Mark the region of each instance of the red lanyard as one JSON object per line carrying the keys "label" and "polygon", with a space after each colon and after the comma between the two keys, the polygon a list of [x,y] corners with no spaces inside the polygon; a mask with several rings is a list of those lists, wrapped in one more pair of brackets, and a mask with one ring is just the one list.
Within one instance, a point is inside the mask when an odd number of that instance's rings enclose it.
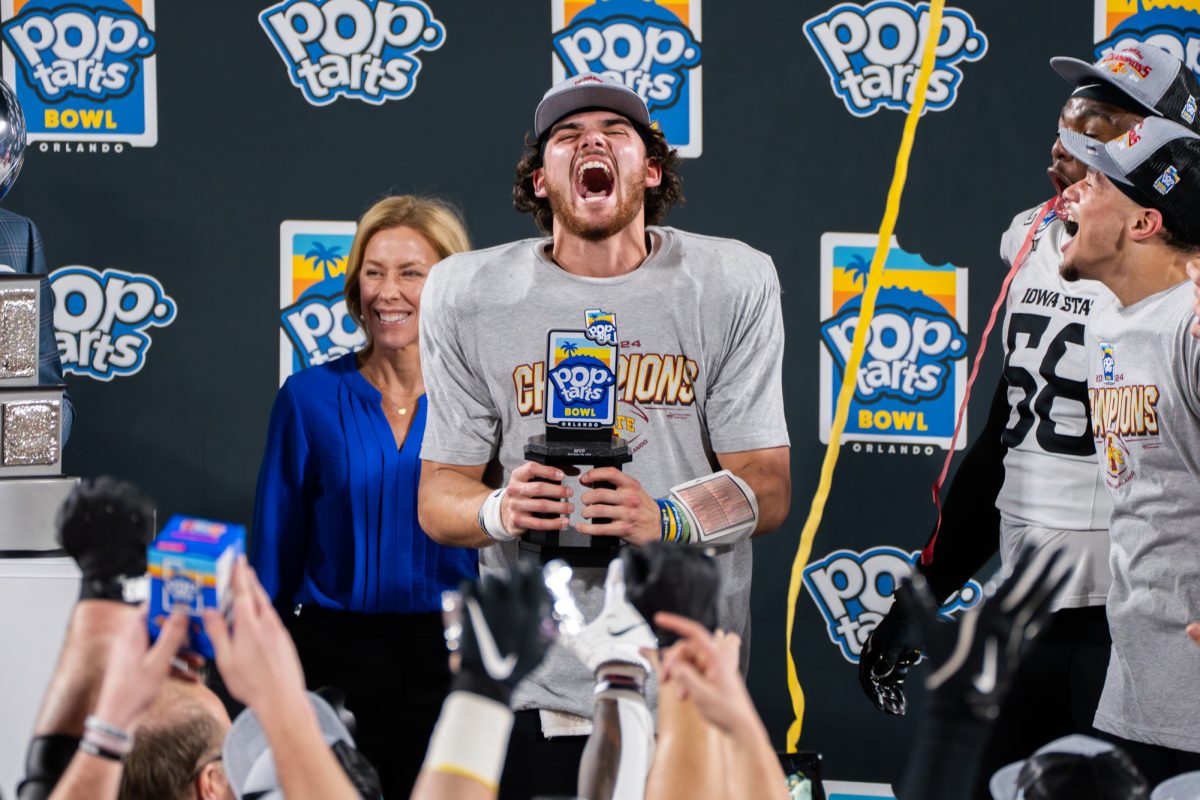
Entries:
{"label": "red lanyard", "polygon": [[923,551],[921,561],[924,565],[930,562],[942,521],[941,489],[946,480],[973,387],[994,325],[1012,282],[1031,250],[1035,236],[1047,214],[1054,208],[1057,198],[1051,198],[1041,208],[1033,220],[1023,243],[1015,258],[1004,280],[985,327],[979,348],[974,359],[963,400],[958,410],[956,423],[950,446],[938,477],[932,487],[933,499],[938,510],[937,525],[933,536]]}

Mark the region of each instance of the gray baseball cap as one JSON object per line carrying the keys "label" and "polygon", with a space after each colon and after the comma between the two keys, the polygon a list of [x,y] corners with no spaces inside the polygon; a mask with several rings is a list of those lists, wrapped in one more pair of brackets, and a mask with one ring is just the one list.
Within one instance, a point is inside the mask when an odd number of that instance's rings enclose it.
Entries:
{"label": "gray baseball cap", "polygon": [[[250,797],[265,800],[283,800],[283,794],[270,745],[260,723],[252,709],[247,708],[238,715],[226,735],[222,750],[222,758],[226,775],[235,795],[239,800]],[[315,713],[320,731],[326,743],[331,746],[340,741],[354,748],[353,737],[330,704],[316,693],[308,691],[307,695]]]}
{"label": "gray baseball cap", "polygon": [[1109,52],[1093,64],[1069,57],[1057,57],[1050,60],[1051,67],[1066,80],[1077,87],[1097,83],[1111,86],[1132,99],[1148,113],[1175,121],[1200,134],[1200,121],[1197,105],[1200,101],[1200,83],[1193,72],[1175,56],[1154,45],[1140,44]]}
{"label": "gray baseball cap", "polygon": [[[1087,736],[1076,734],[1057,739],[1039,748],[1031,758],[1049,753],[1059,753],[1093,757],[1116,750],[1113,744]],[[989,790],[994,800],[1016,800],[1019,796],[1019,776],[1028,759],[1005,766],[995,772],[989,782]]]}
{"label": "gray baseball cap", "polygon": [[551,126],[559,120],[571,114],[588,109],[604,109],[616,112],[645,127],[650,125],[649,113],[645,101],[635,92],[616,79],[606,74],[587,72],[568,78],[548,90],[535,110],[534,135],[540,139]]}
{"label": "gray baseball cap", "polygon": [[1160,117],[1148,117],[1129,131],[1106,144],[1065,128],[1059,129],[1061,143],[1071,155],[1086,165],[1103,173],[1120,189],[1143,207],[1155,208],[1162,213],[1165,225],[1171,233],[1191,243],[1200,243],[1200,136],[1183,126]]}

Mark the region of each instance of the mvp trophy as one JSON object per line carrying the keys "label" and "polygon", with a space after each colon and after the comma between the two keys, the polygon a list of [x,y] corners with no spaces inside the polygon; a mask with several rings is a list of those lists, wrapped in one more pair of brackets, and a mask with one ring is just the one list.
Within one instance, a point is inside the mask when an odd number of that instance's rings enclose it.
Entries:
{"label": "mvp trophy", "polygon": [[[525,449],[525,459],[568,471],[575,465],[619,468],[633,459],[628,446],[613,434],[617,403],[618,341],[614,313],[595,309],[585,311],[585,330],[552,330],[548,332],[544,413],[546,433],[531,437]],[[603,568],[616,556],[621,539],[611,536],[589,536],[571,531],[531,531],[521,538],[520,549],[536,552],[543,561],[559,558],[574,566]],[[597,481],[589,488],[614,488],[612,484]],[[603,524],[609,520],[597,518],[592,523]],[[551,514],[537,514],[543,518],[557,518]]]}

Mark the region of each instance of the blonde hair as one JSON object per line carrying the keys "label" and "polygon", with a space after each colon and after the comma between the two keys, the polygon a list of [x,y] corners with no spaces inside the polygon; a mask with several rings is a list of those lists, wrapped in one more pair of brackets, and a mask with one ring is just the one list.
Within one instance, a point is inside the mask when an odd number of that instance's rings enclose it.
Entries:
{"label": "blonde hair", "polygon": [[362,324],[362,310],[359,291],[360,275],[366,247],[371,238],[380,231],[398,227],[409,227],[424,236],[441,260],[455,253],[471,250],[468,234],[458,210],[440,199],[407,195],[388,197],[376,203],[361,216],[348,257],[344,283],[345,302],[353,320],[367,333],[368,342],[363,354],[369,353],[373,345],[368,328]]}

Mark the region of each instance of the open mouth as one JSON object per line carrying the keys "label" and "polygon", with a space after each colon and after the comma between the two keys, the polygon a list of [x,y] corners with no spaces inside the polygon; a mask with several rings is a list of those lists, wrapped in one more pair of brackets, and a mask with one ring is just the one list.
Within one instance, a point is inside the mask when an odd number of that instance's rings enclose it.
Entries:
{"label": "open mouth", "polygon": [[1047,169],[1047,174],[1055,189],[1056,195],[1056,203],[1054,207],[1058,217],[1063,221],[1067,232],[1072,236],[1076,234],[1078,227],[1077,221],[1071,220],[1067,211],[1063,194],[1070,184],[1067,179],[1057,172],[1053,166]]}
{"label": "open mouth", "polygon": [[608,165],[602,161],[595,159],[589,159],[580,164],[576,173],[576,191],[579,197],[586,202],[602,202],[612,194],[614,183],[612,172]]}

